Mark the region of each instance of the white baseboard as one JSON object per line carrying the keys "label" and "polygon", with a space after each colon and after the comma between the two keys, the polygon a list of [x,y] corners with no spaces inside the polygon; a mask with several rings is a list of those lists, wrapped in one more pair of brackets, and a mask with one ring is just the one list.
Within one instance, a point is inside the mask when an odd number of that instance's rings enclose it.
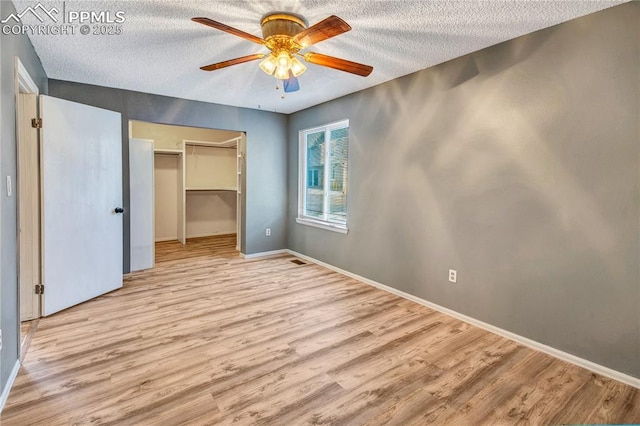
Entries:
{"label": "white baseboard", "polygon": [[20,363],[18,359],[16,361],[2,393],[0,396],[0,413],[1,413],[8,398],[10,391],[17,376],[20,368]]}
{"label": "white baseboard", "polygon": [[272,256],[289,253],[289,251],[285,249],[279,249],[281,250],[276,250],[265,252],[264,252],[249,254],[240,253],[240,257],[247,259],[252,259],[264,257]]}
{"label": "white baseboard", "polygon": [[[214,234],[208,233],[189,235],[187,235],[185,239],[197,238],[208,237],[221,236],[234,235],[236,234],[235,230],[230,232],[222,232]],[[178,237],[167,237],[165,238],[159,238],[155,239],[155,242],[178,241],[179,241]]]}
{"label": "white baseboard", "polygon": [[443,313],[460,320],[511,340],[554,357],[631,386],[640,389],[640,379],[609,368],[560,350],[500,328],[423,299],[369,279],[331,265],[313,258],[291,250],[286,250],[286,252],[300,258],[327,268],[375,287]]}
{"label": "white baseboard", "polygon": [[227,231],[215,233],[205,233],[189,235],[186,236],[187,239],[196,238],[210,237],[219,236],[233,235],[236,234],[235,230],[227,232],[225,232]]}

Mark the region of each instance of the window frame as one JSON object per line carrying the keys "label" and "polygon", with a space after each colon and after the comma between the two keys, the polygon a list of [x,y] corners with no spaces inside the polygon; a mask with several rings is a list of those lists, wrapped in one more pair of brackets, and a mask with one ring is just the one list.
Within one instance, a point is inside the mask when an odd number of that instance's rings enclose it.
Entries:
{"label": "window frame", "polygon": [[[332,130],[348,128],[350,133],[349,118],[324,125],[311,128],[305,129],[299,131],[299,156],[298,179],[298,214],[296,220],[297,224],[302,224],[345,234],[348,232],[348,203],[345,223],[332,221],[328,219],[329,214],[328,212],[330,193],[330,170],[331,166],[330,157],[330,148],[331,143],[330,134]],[[311,216],[305,215],[306,195],[306,188],[309,170],[307,167],[307,134],[316,133],[324,130],[325,136],[325,152],[323,153],[324,159],[325,170],[323,174],[323,187],[324,191],[323,202],[323,219]],[[349,157],[347,157],[347,178],[349,173]],[[348,182],[346,187],[348,192]]]}

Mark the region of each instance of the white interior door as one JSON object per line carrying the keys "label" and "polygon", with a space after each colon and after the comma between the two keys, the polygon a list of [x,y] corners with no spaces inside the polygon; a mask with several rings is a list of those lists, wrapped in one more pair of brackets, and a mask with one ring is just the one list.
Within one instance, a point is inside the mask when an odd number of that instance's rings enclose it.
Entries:
{"label": "white interior door", "polygon": [[42,311],[45,316],[90,299],[122,286],[122,219],[121,208],[122,204],[121,117],[119,113],[42,95],[40,99],[40,115],[43,121],[41,141],[42,235],[43,240],[42,279],[44,290],[42,301]]}
{"label": "white interior door", "polygon": [[155,235],[154,228],[154,141],[146,139],[129,139],[129,167],[130,189],[130,205],[129,210],[130,224],[130,271],[136,271],[152,268],[154,264]]}

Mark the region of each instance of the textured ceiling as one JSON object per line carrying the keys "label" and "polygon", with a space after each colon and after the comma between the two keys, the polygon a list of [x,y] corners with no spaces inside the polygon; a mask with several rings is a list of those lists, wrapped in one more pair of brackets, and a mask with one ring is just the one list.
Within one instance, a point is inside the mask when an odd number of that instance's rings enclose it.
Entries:
{"label": "textured ceiling", "polygon": [[[522,35],[625,2],[601,0],[594,1],[574,0],[539,1],[533,0],[480,0],[458,1],[432,0],[396,0],[376,1],[366,0],[212,1],[40,1],[48,8],[55,6],[61,11],[123,11],[122,35],[81,35],[77,26],[75,35],[29,35],[49,78],[72,81],[222,104],[289,113],[349,94]],[[335,13],[354,28],[349,32],[317,44],[308,50],[372,65],[374,72],[365,78],[309,64],[307,72],[299,78],[301,89],[281,99],[281,91],[275,91],[276,79],[265,74],[258,68],[258,60],[211,72],[199,71],[200,66],[268,50],[263,47],[232,35],[192,22],[191,17],[207,17],[261,37],[260,24],[262,16],[275,11],[293,12],[304,17],[311,25]],[[19,13],[29,6],[37,7],[38,1],[16,1],[16,8]],[[36,17],[27,12],[22,18],[23,24],[40,24]]]}

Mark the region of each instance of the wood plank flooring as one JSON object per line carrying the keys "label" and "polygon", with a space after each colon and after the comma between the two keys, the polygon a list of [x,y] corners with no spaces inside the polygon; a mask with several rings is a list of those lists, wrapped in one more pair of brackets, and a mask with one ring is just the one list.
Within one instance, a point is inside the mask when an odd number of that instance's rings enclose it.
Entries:
{"label": "wood plank flooring", "polygon": [[296,265],[288,255],[256,260],[243,260],[234,249],[235,236],[189,240],[185,247],[176,242],[158,243],[156,268],[127,276],[124,288],[41,320],[1,417],[2,425],[61,425],[74,424],[145,425],[255,424],[260,425],[342,425],[503,424],[640,423],[640,390],[600,376],[313,264]]}

